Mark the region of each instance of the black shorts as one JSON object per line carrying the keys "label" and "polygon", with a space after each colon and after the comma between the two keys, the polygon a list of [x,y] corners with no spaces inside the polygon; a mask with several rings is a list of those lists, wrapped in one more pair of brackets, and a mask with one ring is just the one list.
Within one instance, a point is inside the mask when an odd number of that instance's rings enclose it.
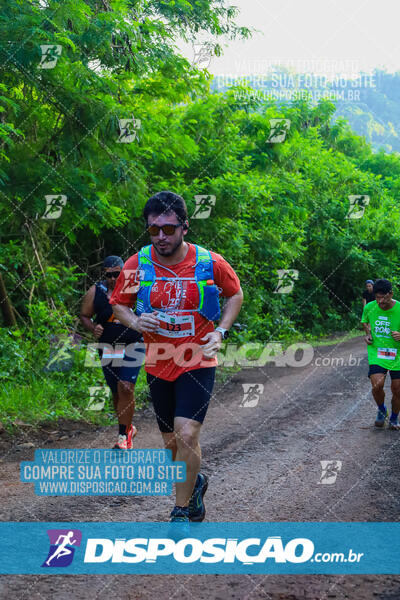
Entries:
{"label": "black shorts", "polygon": [[373,365],[369,365],[369,369],[368,376],[369,377],[373,374],[381,373],[386,375],[389,370],[389,372],[392,380],[395,379],[399,379],[400,377],[400,370],[393,370],[387,369],[379,365],[371,364]]}
{"label": "black shorts", "polygon": [[189,371],[182,374],[174,381],[167,381],[147,373],[147,379],[154,409],[160,431],[165,433],[174,431],[174,417],[182,417],[194,420],[203,423],[208,407],[211,396],[214,383],[216,367],[207,367]]}
{"label": "black shorts", "polygon": [[[114,395],[117,391],[118,380],[135,384],[145,357],[145,347],[143,342],[138,342],[133,344],[128,354],[119,359],[113,359],[102,365],[103,373],[107,384]],[[103,350],[99,349],[99,354],[101,360],[103,356]]]}

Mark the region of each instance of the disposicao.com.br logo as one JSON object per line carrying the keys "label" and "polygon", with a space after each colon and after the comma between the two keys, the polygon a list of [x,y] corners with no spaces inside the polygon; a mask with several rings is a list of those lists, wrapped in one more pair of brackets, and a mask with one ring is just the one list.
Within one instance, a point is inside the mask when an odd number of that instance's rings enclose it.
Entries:
{"label": "disposicao.com.br logo", "polygon": [[199,523],[127,522],[94,522],[0,522],[0,574],[60,574],[110,574],[114,573],[159,574],[202,573],[207,574],[248,573],[317,574],[330,573],[355,574],[400,573],[400,523],[340,522],[217,522]]}
{"label": "disposicao.com.br logo", "polygon": [[156,563],[158,559],[169,557],[178,563],[185,564],[199,562],[208,564],[240,562],[245,565],[260,564],[270,560],[276,563],[288,563],[297,564],[309,561],[324,562],[359,562],[363,554],[354,552],[350,549],[348,553],[314,553],[314,543],[308,538],[293,538],[284,545],[281,536],[270,536],[265,539],[259,538],[236,539],[232,538],[211,538],[204,540],[188,537],[178,540],[167,538],[135,538],[127,539],[91,538],[87,540],[84,558],[84,563],[105,563],[110,561],[114,563]]}

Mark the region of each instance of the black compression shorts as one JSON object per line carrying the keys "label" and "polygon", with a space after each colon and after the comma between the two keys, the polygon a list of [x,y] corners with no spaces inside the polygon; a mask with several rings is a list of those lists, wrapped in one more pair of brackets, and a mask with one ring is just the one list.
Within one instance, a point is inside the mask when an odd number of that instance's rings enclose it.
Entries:
{"label": "black compression shorts", "polygon": [[[107,356],[108,350],[98,349],[99,355],[102,362],[102,368],[105,379],[113,394],[116,394],[118,389],[118,381],[131,383],[135,384],[139,374],[142,363],[143,365],[145,354],[145,346],[141,341],[130,345],[129,351],[123,353],[120,358],[111,358],[107,359],[103,356]],[[111,345],[115,351],[115,347],[110,344]]]}
{"label": "black compression shorts", "polygon": [[216,366],[191,370],[182,374],[174,381],[167,381],[147,373],[147,379],[154,409],[160,431],[164,433],[174,431],[174,417],[183,417],[203,423],[208,407],[214,383]]}
{"label": "black compression shorts", "polygon": [[399,379],[400,377],[400,370],[393,370],[387,369],[379,365],[371,364],[373,365],[369,365],[369,369],[368,376],[369,377],[373,374],[381,373],[386,375],[389,370],[389,372],[392,380],[395,379]]}

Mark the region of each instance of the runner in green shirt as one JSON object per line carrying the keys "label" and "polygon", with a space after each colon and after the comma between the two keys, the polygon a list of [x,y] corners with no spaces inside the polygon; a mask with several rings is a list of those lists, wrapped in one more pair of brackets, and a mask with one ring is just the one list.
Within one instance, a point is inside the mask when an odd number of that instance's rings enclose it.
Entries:
{"label": "runner in green shirt", "polygon": [[393,299],[392,285],[387,279],[380,279],[375,282],[373,289],[375,296],[375,300],[365,305],[362,316],[362,323],[366,335],[365,340],[367,344],[369,368],[368,376],[371,381],[372,393],[378,407],[378,412],[374,426],[383,427],[388,416],[388,412],[384,402],[385,398],[384,385],[387,372],[391,372],[392,412],[389,422],[389,429],[399,430],[398,414],[400,410],[400,302]]}

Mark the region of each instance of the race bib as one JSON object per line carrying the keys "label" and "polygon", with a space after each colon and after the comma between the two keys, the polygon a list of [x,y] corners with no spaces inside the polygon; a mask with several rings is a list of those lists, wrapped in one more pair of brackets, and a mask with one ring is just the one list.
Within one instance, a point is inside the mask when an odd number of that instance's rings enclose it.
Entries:
{"label": "race bib", "polygon": [[378,348],[377,351],[377,357],[380,359],[395,360],[397,352],[397,349],[391,348]]}
{"label": "race bib", "polygon": [[166,337],[177,338],[193,336],[195,332],[194,323],[194,316],[192,315],[178,316],[165,313],[158,313],[156,318],[160,320],[160,325],[156,332],[158,334]]}
{"label": "race bib", "polygon": [[104,349],[102,354],[102,358],[115,359],[123,359],[125,355],[125,349],[123,348],[112,348],[110,349]]}

